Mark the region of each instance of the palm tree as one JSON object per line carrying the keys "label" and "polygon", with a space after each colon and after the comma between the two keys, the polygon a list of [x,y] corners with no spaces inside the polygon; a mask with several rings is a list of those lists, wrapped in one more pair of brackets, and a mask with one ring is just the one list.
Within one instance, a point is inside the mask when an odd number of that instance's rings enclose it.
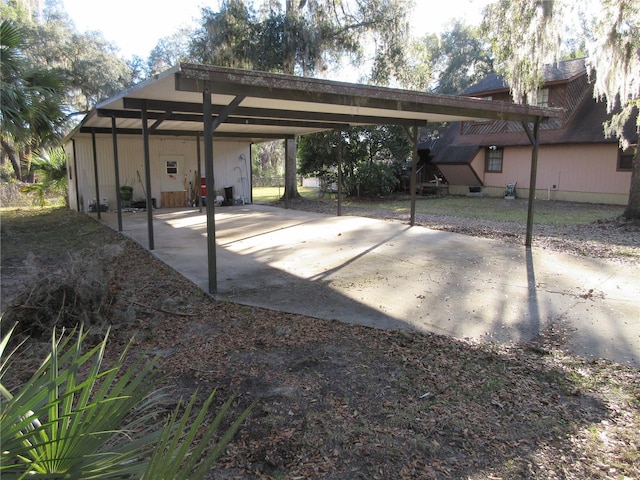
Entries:
{"label": "palm tree", "polygon": [[45,206],[47,194],[63,197],[66,206],[68,200],[67,195],[67,175],[66,154],[63,148],[60,147],[39,153],[32,158],[32,169],[35,175],[36,183],[30,184],[22,187],[21,191],[27,193],[34,193],[40,206]]}
{"label": "palm tree", "polygon": [[[0,25],[0,81],[2,85],[0,92],[0,143],[3,155],[7,155],[13,166],[16,177],[21,180],[30,173],[31,154],[37,149],[55,144],[61,137],[66,118],[63,107],[64,83],[63,76],[56,70],[44,70],[30,66],[23,52],[28,46],[25,30],[4,19]],[[26,171],[22,172],[22,162],[26,167]]]}
{"label": "palm tree", "polygon": [[57,338],[53,333],[50,353],[28,382],[12,394],[2,381],[10,369],[10,360],[15,351],[4,356],[13,328],[0,342],[0,442],[0,476],[4,479],[40,478],[57,479],[111,479],[172,480],[202,478],[226,447],[250,411],[250,407],[243,412],[220,437],[214,445],[210,445],[234,397],[227,400],[212,420],[208,416],[215,392],[210,394],[193,417],[197,396],[193,395],[185,405],[180,402],[168,419],[163,422],[162,394],[154,388],[158,378],[154,361],[142,355],[125,367],[125,351],[113,365],[106,368],[103,364],[108,334],[95,346],[87,345],[88,334],[82,332]]}

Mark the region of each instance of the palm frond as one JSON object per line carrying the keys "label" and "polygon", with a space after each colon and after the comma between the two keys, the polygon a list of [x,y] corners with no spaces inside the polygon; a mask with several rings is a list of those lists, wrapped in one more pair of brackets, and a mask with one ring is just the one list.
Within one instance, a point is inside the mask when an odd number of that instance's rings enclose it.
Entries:
{"label": "palm frond", "polygon": [[[127,347],[109,367],[104,364],[108,333],[99,344],[88,348],[86,344],[88,333],[80,330],[58,338],[53,333],[50,352],[28,382],[13,395],[0,383],[0,445],[0,474],[1,478],[77,478],[88,479],[119,478],[172,479],[201,478],[223,451],[251,410],[247,408],[213,446],[209,446],[234,398],[226,402],[202,434],[202,430],[215,392],[210,395],[191,420],[196,408],[196,394],[192,397],[182,412],[180,403],[164,423],[159,405],[164,393],[154,388],[159,381],[155,360],[140,355],[125,367]],[[0,380],[4,377],[10,365],[9,358],[0,361]],[[4,354],[11,331],[0,342],[0,355]]]}

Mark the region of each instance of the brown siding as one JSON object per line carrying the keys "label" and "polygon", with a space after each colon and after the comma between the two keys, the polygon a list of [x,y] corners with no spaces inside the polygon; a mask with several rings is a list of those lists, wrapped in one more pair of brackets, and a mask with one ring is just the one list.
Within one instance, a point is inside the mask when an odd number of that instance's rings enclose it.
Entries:
{"label": "brown siding", "polygon": [[587,76],[585,75],[569,83],[566,88],[566,93],[567,97],[566,102],[563,106],[566,108],[565,118],[565,122],[568,123],[578,107],[582,102],[587,94],[590,94],[591,91],[589,87]]}
{"label": "brown siding", "polygon": [[[587,77],[584,75],[570,82],[549,86],[549,106],[566,109],[563,118],[553,119],[544,122],[540,125],[541,130],[554,130],[564,128],[573,114],[584,98],[590,91]],[[469,121],[462,124],[462,135],[482,135],[518,132],[522,129],[519,123],[515,122],[495,121]],[[492,100],[508,101],[511,102],[512,98],[508,93],[492,95]]]}

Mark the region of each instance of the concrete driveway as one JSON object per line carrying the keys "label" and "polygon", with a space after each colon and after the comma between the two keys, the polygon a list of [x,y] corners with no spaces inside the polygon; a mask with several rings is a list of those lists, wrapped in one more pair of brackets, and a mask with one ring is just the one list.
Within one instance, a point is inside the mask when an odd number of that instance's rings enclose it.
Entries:
{"label": "concrete driveway", "polygon": [[[620,265],[531,248],[508,246],[496,241],[406,225],[401,223],[349,216],[337,217],[256,205],[217,208],[216,216],[218,299],[321,318],[361,324],[377,328],[404,328],[488,341],[519,342],[531,339],[551,323],[559,323],[573,331],[568,348],[580,355],[640,366],[640,268]],[[155,255],[207,292],[208,286],[206,246],[206,215],[195,209],[159,209],[154,212]],[[123,234],[148,247],[146,213],[123,213]],[[117,229],[116,213],[102,213],[102,221]]]}

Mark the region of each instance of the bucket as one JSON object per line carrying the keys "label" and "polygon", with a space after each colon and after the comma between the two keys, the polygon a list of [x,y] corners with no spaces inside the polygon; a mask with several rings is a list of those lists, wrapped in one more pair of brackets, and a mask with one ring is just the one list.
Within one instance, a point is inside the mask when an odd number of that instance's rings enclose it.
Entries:
{"label": "bucket", "polygon": [[129,201],[132,199],[133,191],[133,187],[129,186],[121,186],[120,189],[120,196],[121,200]]}

